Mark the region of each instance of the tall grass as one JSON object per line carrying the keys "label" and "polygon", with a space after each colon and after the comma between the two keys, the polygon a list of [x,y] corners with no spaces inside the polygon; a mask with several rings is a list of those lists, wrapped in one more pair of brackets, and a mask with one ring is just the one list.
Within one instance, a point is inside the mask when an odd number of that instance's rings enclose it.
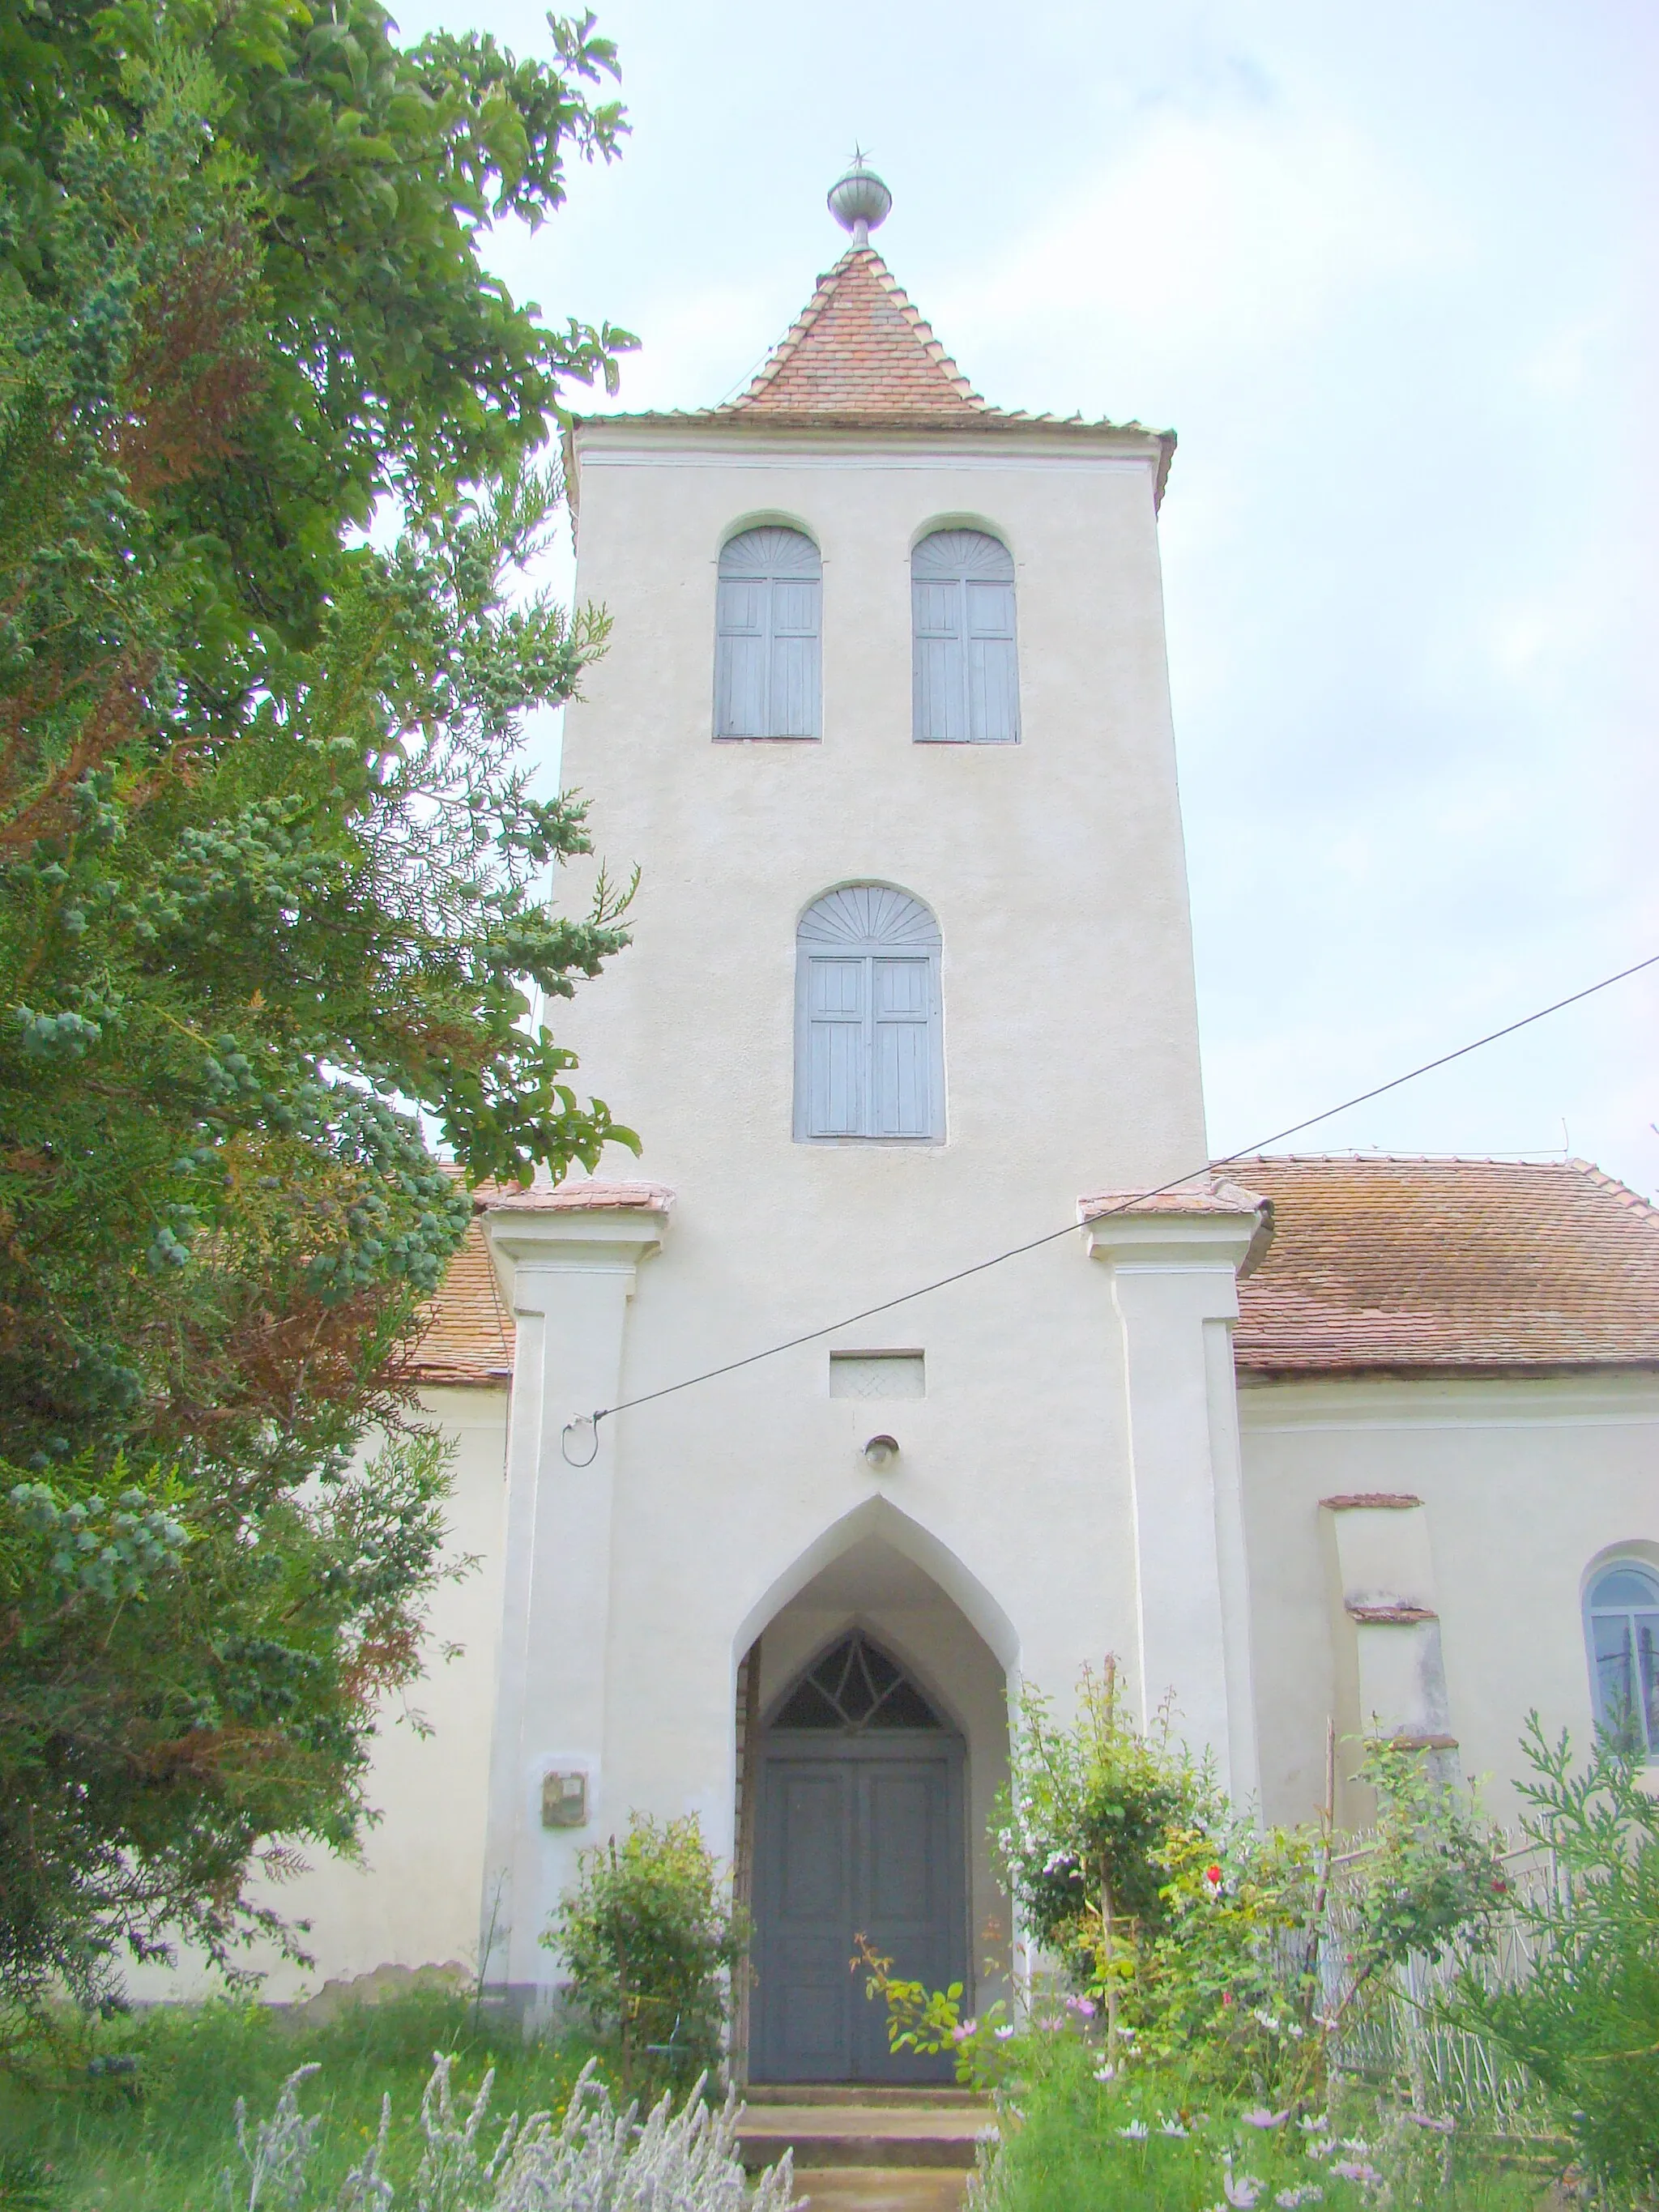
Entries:
{"label": "tall grass", "polygon": [[473,2089],[489,2068],[497,2070],[493,2109],[562,2112],[592,2045],[574,2035],[526,2043],[515,2022],[477,2008],[468,1996],[423,1990],[349,2006],[323,2022],[250,2002],[169,2006],[100,2024],[82,2048],[0,2081],[0,2207],[6,2212],[213,2212],[220,2174],[234,2159],[234,2107],[240,2096],[255,2114],[270,2110],[284,2080],[297,2066],[318,2061],[323,2070],[306,2086],[305,2109],[324,2115],[313,2172],[332,2188],[374,2134],[383,2094],[405,2118],[416,2112],[436,2051],[453,2053],[457,2091]]}

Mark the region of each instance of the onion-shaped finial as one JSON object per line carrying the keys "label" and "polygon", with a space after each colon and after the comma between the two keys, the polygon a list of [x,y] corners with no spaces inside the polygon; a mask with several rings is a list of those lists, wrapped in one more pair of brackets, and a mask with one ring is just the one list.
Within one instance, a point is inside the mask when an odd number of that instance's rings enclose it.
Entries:
{"label": "onion-shaped finial", "polygon": [[862,149],[855,149],[854,159],[846,173],[832,186],[827,196],[827,204],[838,222],[851,234],[854,246],[867,245],[869,231],[879,226],[891,209],[892,197],[885,184],[867,165]]}

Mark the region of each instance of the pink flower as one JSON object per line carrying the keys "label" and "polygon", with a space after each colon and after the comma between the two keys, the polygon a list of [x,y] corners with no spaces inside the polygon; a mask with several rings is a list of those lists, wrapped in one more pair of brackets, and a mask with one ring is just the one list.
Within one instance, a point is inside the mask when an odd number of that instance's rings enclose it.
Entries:
{"label": "pink flower", "polygon": [[1082,2019],[1092,2019],[1096,2014],[1097,2008],[1094,2001],[1086,1996],[1073,1995],[1067,1996],[1065,2001],[1067,2009]]}
{"label": "pink flower", "polygon": [[1367,2189],[1380,2184],[1382,2178],[1379,2172],[1368,2163],[1340,2160],[1328,2168],[1333,2177],[1357,2183]]}
{"label": "pink flower", "polygon": [[1437,2118],[1413,2112],[1404,2116],[1413,2124],[1420,2128],[1445,2135],[1450,2135],[1455,2131],[1455,2120],[1450,2118]]}
{"label": "pink flower", "polygon": [[1262,2107],[1243,2113],[1241,2117],[1245,2124],[1265,2130],[1279,2127],[1289,2118],[1289,2107],[1274,2113]]}
{"label": "pink flower", "polygon": [[1261,2194],[1262,2185],[1258,2179],[1248,2175],[1236,2179],[1229,2168],[1224,2179],[1224,2193],[1228,2203],[1234,2208],[1234,2212],[1253,2212]]}

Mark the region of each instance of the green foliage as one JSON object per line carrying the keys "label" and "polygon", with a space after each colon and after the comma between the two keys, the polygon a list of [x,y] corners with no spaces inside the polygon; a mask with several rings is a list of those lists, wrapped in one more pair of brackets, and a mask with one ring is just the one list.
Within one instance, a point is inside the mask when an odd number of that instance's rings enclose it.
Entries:
{"label": "green foliage", "polygon": [[1529,1975],[1507,1986],[1470,1972],[1463,1976],[1452,2014],[1520,2059],[1551,2095],[1577,2142],[1584,2166],[1605,2185],[1625,2193],[1659,2186],[1659,1810],[1649,1783],[1612,1741],[1600,1736],[1586,1765],[1576,1771],[1566,1732],[1552,1745],[1534,1713],[1522,1741],[1534,1777],[1519,1786],[1528,1808],[1525,1828],[1553,1864],[1549,1885],[1520,1891],[1515,1905],[1532,1938],[1534,1961]]}
{"label": "green foliage", "polygon": [[[572,698],[606,628],[523,588],[561,488],[528,459],[554,419],[560,379],[613,378],[623,332],[546,329],[482,269],[479,233],[502,216],[536,224],[560,204],[565,159],[615,151],[620,112],[588,97],[615,58],[588,22],[553,25],[553,62],[515,62],[487,37],[437,38],[404,53],[374,0],[0,1],[0,1547],[18,1598],[0,1618],[0,1995],[28,2006],[54,1970],[96,1996],[121,1946],[147,1956],[176,1929],[221,1957],[263,1917],[238,1902],[249,1854],[309,1841],[349,1850],[368,1813],[362,1778],[381,1700],[418,1671],[419,1612],[439,1569],[442,1469],[410,1425],[406,1353],[471,1212],[465,1182],[565,1168],[634,1138],[570,1086],[572,1057],[529,1012],[568,995],[627,941],[610,884],[574,919],[550,904],[550,872],[590,846],[580,804],[535,795],[520,738],[526,710]],[[392,1442],[367,1468],[358,1447],[377,1422]],[[459,1173],[431,1156],[428,1129],[453,1147]]]}
{"label": "green foliage", "polygon": [[306,1842],[350,1853],[362,1818],[372,1702],[417,1672],[422,1606],[441,1574],[447,1468],[435,1442],[416,1435],[319,1492],[240,1510],[212,1480],[149,1468],[136,1480],[118,1461],[107,1481],[83,1461],[0,1496],[0,1862],[6,1889],[0,1931],[0,1985],[13,2008],[37,2008],[54,1978],[89,2004],[108,1995],[117,1948],[164,1958],[181,1936],[233,1971],[237,1947],[262,1932],[298,1953],[300,1935],[241,1897],[241,1871],[266,1837],[285,1838],[259,1855],[279,1875]]}
{"label": "green foliage", "polygon": [[1147,1735],[1136,1729],[1111,1658],[1099,1676],[1085,1667],[1078,1683],[1075,1720],[1067,1727],[1056,1723],[1049,1702],[1034,1685],[1024,1686],[1011,1740],[1011,1776],[994,1816],[993,1843],[1003,1875],[1033,1935],[1085,1979],[1110,1983],[1133,1974],[1136,1946],[1151,1937],[1164,1918],[1162,1844],[1167,1831],[1213,1814],[1219,1802],[1212,1781],[1175,1740],[1167,1703]]}
{"label": "green foliage", "polygon": [[[213,465],[181,475],[166,493],[164,529],[173,542],[211,541],[228,598],[258,623],[260,659],[316,641],[345,560],[340,523],[367,524],[376,500],[390,490],[415,512],[441,512],[455,487],[507,472],[547,434],[565,380],[615,382],[615,356],[635,341],[609,326],[550,328],[482,270],[478,240],[491,223],[508,216],[535,228],[563,202],[568,156],[611,158],[626,127],[618,105],[588,96],[617,68],[614,47],[593,33],[592,19],[551,21],[554,62],[515,59],[487,33],[438,33],[404,51],[378,0],[9,0],[0,21],[9,94],[0,105],[0,173],[17,213],[0,249],[32,289],[49,294],[61,275],[62,196],[81,130],[101,116],[124,136],[143,128],[149,82],[182,52],[201,61],[217,86],[212,146],[234,156],[250,181],[246,237],[268,302],[258,384]],[[222,639],[222,681],[245,641]]]}
{"label": "green foliage", "polygon": [[1540,2182],[1437,2124],[1350,2092],[1324,2112],[1302,2113],[1228,2102],[1177,2063],[1103,2077],[1097,2050],[1074,2036],[1058,2032],[1028,2039],[1018,2090],[1018,2117],[1006,2102],[1004,2136],[969,2187],[972,2212],[1298,2212],[1316,2204],[1332,2212],[1532,2212]]}
{"label": "green foliage", "polygon": [[693,1815],[661,1822],[635,1813],[625,1838],[581,1853],[577,1886],[565,1895],[541,1942],[561,1957],[570,1975],[573,1994],[599,2033],[616,2040],[624,2085],[643,2075],[688,2081],[718,2064],[731,1975],[743,1969],[749,1932]]}
{"label": "green foliage", "polygon": [[[1367,1746],[1361,1771],[1380,1805],[1376,1831],[1344,1873],[1340,1971],[1330,1973],[1331,1824],[1269,1829],[1233,1806],[1173,1735],[1168,1701],[1148,1734],[1136,1730],[1109,1660],[1103,1674],[1083,1673],[1073,1720],[1061,1726],[1043,1696],[1026,1685],[1012,1738],[1011,1779],[994,1819],[993,1845],[1027,1926],[1107,2025],[1106,2063],[1181,2063],[1215,2092],[1292,2100],[1322,2094],[1333,2049],[1369,2002],[1387,2001],[1389,1972],[1413,1954],[1434,1961],[1453,1944],[1478,1952],[1508,1892],[1492,1829],[1462,1791],[1437,1778],[1419,1752],[1380,1741]],[[969,2038],[964,2065],[991,2058],[981,2030]]]}
{"label": "green foliage", "polygon": [[[270,2110],[288,2075],[301,2064],[320,2068],[307,2104],[318,2124],[313,2168],[318,2187],[333,2191],[374,2140],[385,2096],[401,2118],[417,2110],[435,2051],[452,2058],[455,2090],[471,2095],[493,2069],[495,2102],[504,2109],[564,2111],[591,2046],[580,2038],[526,2041],[517,2017],[493,2014],[465,1992],[421,1986],[375,2002],[347,2003],[325,2019],[241,2001],[173,2006],[99,2021],[68,2021],[52,2064],[26,2077],[0,2075],[0,2132],[21,2176],[32,2171],[46,2208],[119,2207],[121,2212],[198,2212],[222,2201],[219,2178],[234,2154],[234,2106],[240,2097],[256,2112]],[[418,2166],[419,2146],[397,2130],[386,2166],[402,2205]]]}

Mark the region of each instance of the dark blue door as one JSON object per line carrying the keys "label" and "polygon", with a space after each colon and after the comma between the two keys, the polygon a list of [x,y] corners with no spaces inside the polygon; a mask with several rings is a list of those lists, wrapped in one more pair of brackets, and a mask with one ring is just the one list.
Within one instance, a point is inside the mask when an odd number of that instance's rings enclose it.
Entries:
{"label": "dark blue door", "polygon": [[830,1723],[802,1717],[799,1689],[783,1705],[762,1751],[754,1892],[756,1982],[751,2000],[750,2075],[756,2081],[894,2081],[951,2080],[950,2059],[889,2051],[884,2008],[864,1995],[864,1977],[851,1968],[856,1936],[863,1933],[900,1976],[938,1989],[966,1978],[962,1744],[918,1698],[890,1700],[907,1725]]}

